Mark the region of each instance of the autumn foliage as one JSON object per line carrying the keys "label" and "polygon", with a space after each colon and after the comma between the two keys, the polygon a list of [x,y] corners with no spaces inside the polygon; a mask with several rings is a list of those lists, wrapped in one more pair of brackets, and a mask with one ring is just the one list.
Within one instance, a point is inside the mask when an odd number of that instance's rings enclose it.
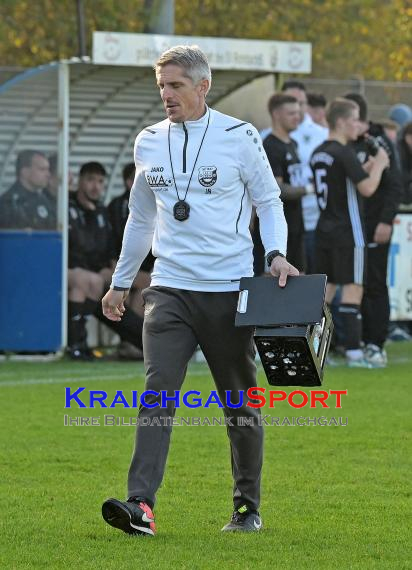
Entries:
{"label": "autumn foliage", "polygon": [[[186,35],[301,41],[310,41],[313,46],[313,75],[320,77],[348,78],[357,76],[377,80],[412,80],[412,0],[199,0],[175,0],[175,34]],[[76,0],[2,0],[0,4],[0,60],[2,65],[17,65],[30,66],[77,55]],[[92,30],[102,30],[133,32],[144,32],[149,17],[144,0],[84,0],[88,48],[91,53]]]}

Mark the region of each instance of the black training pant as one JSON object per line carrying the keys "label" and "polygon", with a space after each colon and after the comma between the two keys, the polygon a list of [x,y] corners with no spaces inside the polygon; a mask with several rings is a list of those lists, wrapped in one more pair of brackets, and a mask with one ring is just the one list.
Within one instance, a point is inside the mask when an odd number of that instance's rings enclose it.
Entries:
{"label": "black training pant", "polygon": [[[238,292],[195,292],[155,286],[144,290],[145,312],[143,335],[144,357],[146,372],[146,390],[167,390],[172,397],[175,390],[181,389],[188,363],[198,343],[206,358],[215,382],[222,403],[226,402],[225,390],[232,390],[232,402],[238,402],[238,390],[246,390],[256,384],[255,350],[253,340],[253,329],[249,327],[235,328],[234,323]],[[232,472],[234,480],[234,508],[247,504],[252,509],[258,509],[260,500],[260,488],[263,448],[263,429],[259,422],[260,411],[246,406],[246,392],[244,403],[239,409],[224,408],[225,416],[232,417],[233,426],[227,427],[231,448]],[[168,453],[172,427],[168,425],[153,425],[152,419],[156,418],[173,417],[175,412],[174,402],[169,402],[167,408],[139,408],[139,419],[148,418],[152,425],[139,425],[136,434],[137,438],[128,477],[128,496],[144,497],[153,505],[155,501],[155,495],[162,481]],[[236,426],[238,416],[253,418],[251,426]],[[160,399],[154,396],[146,396],[146,403],[155,403]]]}
{"label": "black training pant", "polygon": [[363,339],[365,343],[372,343],[382,348],[387,337],[390,314],[390,309],[389,296],[387,284],[387,269],[389,248],[390,244],[377,244],[376,247],[368,247],[367,264],[367,276],[362,303],[363,333]]}

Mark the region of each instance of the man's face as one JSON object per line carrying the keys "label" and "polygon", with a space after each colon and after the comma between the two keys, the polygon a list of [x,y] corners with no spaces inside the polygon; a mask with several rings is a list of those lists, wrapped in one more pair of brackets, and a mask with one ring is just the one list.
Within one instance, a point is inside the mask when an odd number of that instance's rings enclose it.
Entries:
{"label": "man's face", "polygon": [[322,126],[327,127],[326,114],[326,110],[325,108],[320,106],[318,107],[312,107],[308,106],[307,109],[309,114],[314,122]]}
{"label": "man's face", "polygon": [[368,131],[369,127],[369,123],[366,121],[361,121],[359,118],[358,125],[358,137],[365,134]]}
{"label": "man's face", "polygon": [[344,118],[338,119],[341,123],[342,132],[345,137],[348,141],[353,141],[357,139],[360,133],[359,109],[353,109],[351,112],[349,117],[344,119]]}
{"label": "man's face", "polygon": [[53,196],[57,196],[58,190],[59,180],[57,174],[58,173],[51,173],[49,178],[48,189],[49,193],[53,195]]}
{"label": "man's face", "polygon": [[[392,143],[396,145],[397,143],[397,132],[396,128],[388,127],[384,127],[384,131],[386,135],[391,141]],[[412,149],[412,135],[410,135],[411,140],[411,144],[410,145]]]}
{"label": "man's face", "polygon": [[300,122],[302,122],[307,111],[307,99],[306,92],[300,89],[296,88],[289,88],[284,91],[284,93],[292,96],[296,98],[299,104],[300,116]]}
{"label": "man's face", "polygon": [[80,194],[81,194],[89,200],[93,202],[97,202],[103,197],[104,191],[105,176],[97,173],[86,173],[79,177],[79,185],[78,190]]}
{"label": "man's face", "polygon": [[172,122],[177,123],[200,118],[204,112],[205,104],[205,97],[209,86],[209,82],[206,78],[195,85],[192,80],[184,75],[184,71],[180,66],[172,64],[168,64],[163,67],[157,68],[156,73],[157,84],[159,88],[162,101],[168,117]]}
{"label": "man's face", "polygon": [[283,129],[288,133],[296,129],[300,122],[300,110],[299,103],[287,103],[283,105],[274,111],[273,114],[274,123],[279,126]]}
{"label": "man's face", "polygon": [[40,155],[34,155],[31,162],[31,166],[22,168],[20,178],[24,186],[31,190],[37,190],[46,188],[49,182],[50,174],[49,163],[48,159]]}

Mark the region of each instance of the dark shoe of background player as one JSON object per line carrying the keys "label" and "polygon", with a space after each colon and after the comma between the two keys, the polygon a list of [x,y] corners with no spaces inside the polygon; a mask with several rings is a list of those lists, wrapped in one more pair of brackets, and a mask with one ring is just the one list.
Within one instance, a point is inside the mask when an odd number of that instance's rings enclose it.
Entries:
{"label": "dark shoe of background player", "polygon": [[154,536],[156,531],[154,515],[149,505],[138,498],[131,498],[124,502],[112,498],[105,501],[102,506],[102,515],[105,521],[110,525],[123,531],[128,534],[135,535],[139,535]]}
{"label": "dark shoe of background player", "polygon": [[262,530],[262,520],[258,512],[250,509],[245,505],[238,509],[233,512],[232,517],[230,522],[222,528],[222,531],[227,532],[225,531],[256,532]]}
{"label": "dark shoe of background player", "polygon": [[74,345],[67,348],[67,353],[70,359],[76,361],[87,361],[85,362],[95,361],[103,358],[103,353],[96,349],[91,349],[82,345]]}
{"label": "dark shoe of background player", "polygon": [[389,332],[388,336],[388,340],[397,342],[398,341],[408,341],[412,340],[412,337],[406,329],[400,326],[396,326]]}

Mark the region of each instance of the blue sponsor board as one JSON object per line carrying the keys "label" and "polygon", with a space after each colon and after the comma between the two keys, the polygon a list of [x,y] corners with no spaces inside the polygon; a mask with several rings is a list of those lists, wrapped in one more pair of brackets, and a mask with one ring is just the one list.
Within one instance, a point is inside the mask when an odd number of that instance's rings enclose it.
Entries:
{"label": "blue sponsor board", "polygon": [[394,229],[389,253],[388,266],[388,283],[391,311],[391,320],[412,320],[412,214],[399,214],[394,221]]}
{"label": "blue sponsor board", "polygon": [[62,347],[62,237],[59,232],[23,231],[0,231],[0,265],[1,269],[0,290],[0,351],[21,352],[55,352]]}

